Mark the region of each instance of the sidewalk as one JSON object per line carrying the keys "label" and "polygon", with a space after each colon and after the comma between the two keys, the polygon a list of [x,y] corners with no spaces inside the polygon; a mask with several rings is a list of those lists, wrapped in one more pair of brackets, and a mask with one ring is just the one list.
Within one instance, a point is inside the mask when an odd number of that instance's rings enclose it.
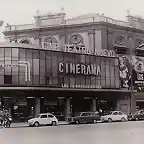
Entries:
{"label": "sidewalk", "polygon": [[[12,125],[10,126],[15,127],[27,127],[28,125],[28,123],[26,122],[20,122],[18,123],[12,123]],[[68,122],[64,121],[59,121],[58,125],[68,125]]]}

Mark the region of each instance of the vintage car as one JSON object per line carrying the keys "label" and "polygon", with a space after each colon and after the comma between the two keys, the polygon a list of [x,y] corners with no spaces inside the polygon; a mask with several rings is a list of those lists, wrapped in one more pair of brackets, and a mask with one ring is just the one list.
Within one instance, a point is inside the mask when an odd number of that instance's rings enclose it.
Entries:
{"label": "vintage car", "polygon": [[58,120],[53,114],[49,113],[43,113],[38,115],[34,118],[32,118],[28,120],[28,124],[29,126],[33,126],[37,127],[41,125],[51,125],[56,126],[58,124]]}
{"label": "vintage car", "polygon": [[123,113],[124,112],[118,111],[110,111],[110,112],[103,116],[101,116],[101,121],[104,122],[109,122],[120,121],[124,122],[128,120],[128,116]]}
{"label": "vintage car", "polygon": [[144,120],[144,110],[139,110],[134,113],[135,114],[128,115],[128,120]]}
{"label": "vintage car", "polygon": [[97,121],[100,121],[100,115],[98,114],[93,113],[95,112],[81,112],[77,114],[73,117],[68,117],[67,120],[69,124],[74,124],[89,123],[97,123]]}

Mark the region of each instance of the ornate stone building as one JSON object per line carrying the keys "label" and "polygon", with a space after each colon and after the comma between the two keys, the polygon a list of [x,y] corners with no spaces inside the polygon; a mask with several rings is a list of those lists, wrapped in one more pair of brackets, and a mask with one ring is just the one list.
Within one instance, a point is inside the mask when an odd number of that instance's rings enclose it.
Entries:
{"label": "ornate stone building", "polygon": [[[82,50],[83,46],[90,51],[94,51],[98,52],[106,49],[109,51],[115,51],[117,55],[126,55],[130,52],[135,51],[137,55],[143,55],[142,45],[144,40],[143,32],[144,34],[143,20],[132,16],[127,16],[127,21],[121,21],[106,17],[107,16],[96,14],[88,14],[70,19],[65,19],[65,13],[55,13],[57,14],[50,13],[46,15],[41,15],[38,13],[34,18],[35,22],[33,24],[13,25],[7,25],[4,31],[5,39],[9,44],[2,44],[0,48],[4,48],[5,54],[7,48],[11,48],[13,53],[14,48],[18,48],[19,54],[17,54],[20,60],[26,60],[30,62],[32,74],[30,76],[34,79],[27,84],[22,83],[24,87],[31,86],[41,86],[46,87],[48,91],[43,93],[43,97],[37,93],[37,97],[41,98],[41,102],[40,99],[36,99],[36,113],[45,111],[45,108],[40,108],[40,103],[43,105],[55,105],[56,100],[50,103],[51,100],[45,101],[46,95],[56,95],[56,97],[65,97],[66,99],[64,103],[66,104],[65,117],[69,114],[71,109],[74,111],[82,110],[91,110],[84,107],[87,105],[89,108],[92,105],[92,110],[95,111],[100,108],[103,108],[104,110],[112,108],[113,109],[121,110],[127,113],[131,111],[135,111],[136,101],[144,101],[144,97],[133,96],[131,92],[131,87],[123,89],[120,85],[118,61],[118,57],[107,56],[103,53],[103,55],[98,57],[96,61],[103,69],[100,77],[90,76],[75,76],[69,75],[67,79],[55,70],[59,68],[59,72],[63,72],[64,66],[68,62],[74,62],[77,69],[72,73],[80,74],[78,66],[80,66],[78,63],[82,63],[91,64],[95,63],[93,56],[89,57],[85,54],[72,56],[70,48],[67,52],[67,56],[64,52],[63,54],[49,51],[48,52],[43,52],[46,43],[50,46],[59,46],[59,51],[63,50],[64,45],[75,46],[77,50]],[[55,87],[57,92],[63,91],[67,88],[66,92],[54,94],[49,90],[52,90],[51,86]],[[81,91],[82,97],[73,97],[76,93]],[[83,109],[79,107],[79,102],[83,102]],[[93,87],[97,84],[100,84],[101,88]],[[16,84],[21,84],[21,80],[19,78]],[[70,101],[72,101],[73,108],[70,107]],[[34,53],[29,57],[27,53]],[[67,90],[68,90],[75,93],[68,93]],[[57,109],[64,109],[62,106]],[[84,65],[80,65],[83,70]],[[56,66],[59,61],[59,67]],[[83,99],[89,99],[84,102]],[[36,68],[38,64],[40,68]],[[78,85],[74,85],[75,81]],[[59,90],[56,88],[58,84]],[[62,85],[62,90],[59,86]],[[43,68],[45,70],[42,72],[41,72]],[[35,50],[39,50],[36,53]],[[59,103],[63,103],[61,100]],[[75,104],[77,100],[78,104]],[[52,108],[50,108],[51,112]]]}

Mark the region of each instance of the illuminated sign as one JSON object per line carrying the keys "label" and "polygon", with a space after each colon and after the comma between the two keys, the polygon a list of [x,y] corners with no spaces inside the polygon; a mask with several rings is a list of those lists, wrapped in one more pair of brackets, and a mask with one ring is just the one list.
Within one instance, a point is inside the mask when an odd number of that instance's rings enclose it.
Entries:
{"label": "illuminated sign", "polygon": [[100,75],[101,72],[100,67],[99,65],[89,64],[91,65],[80,64],[66,63],[59,63],[59,67],[57,68],[59,68],[59,72],[62,73],[71,74],[75,74],[90,75]]}
{"label": "illuminated sign", "polygon": [[42,48],[44,49],[56,51],[60,51],[64,52],[73,53],[85,54],[99,56],[114,57],[116,57],[115,52],[112,50],[103,49],[99,50],[91,50],[86,47],[87,46],[81,45],[71,45],[65,44],[63,45],[55,43],[51,44],[52,43],[43,42],[42,44]]}

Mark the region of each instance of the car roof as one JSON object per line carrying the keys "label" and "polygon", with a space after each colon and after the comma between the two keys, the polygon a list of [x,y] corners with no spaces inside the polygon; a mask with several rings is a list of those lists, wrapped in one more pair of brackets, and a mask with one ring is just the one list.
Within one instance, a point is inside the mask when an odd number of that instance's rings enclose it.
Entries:
{"label": "car roof", "polygon": [[42,115],[47,114],[45,115],[50,114],[54,115],[51,113],[40,113],[40,115]]}
{"label": "car roof", "polygon": [[123,112],[121,111],[110,111],[113,112]]}

